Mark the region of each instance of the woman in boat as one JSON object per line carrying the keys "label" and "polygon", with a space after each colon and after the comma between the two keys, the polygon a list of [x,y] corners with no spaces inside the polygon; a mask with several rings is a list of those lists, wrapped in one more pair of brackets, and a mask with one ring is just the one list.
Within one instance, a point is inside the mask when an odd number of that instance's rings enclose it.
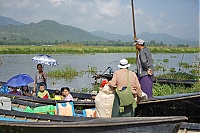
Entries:
{"label": "woman in boat", "polygon": [[32,95],[27,85],[26,86],[22,86],[21,89],[21,95],[24,96],[32,96]]}
{"label": "woman in boat", "polygon": [[73,97],[70,93],[70,89],[67,87],[62,87],[61,90],[61,99],[64,100],[69,101],[73,101]]}
{"label": "woman in boat", "polygon": [[46,80],[47,82],[47,76],[46,72],[43,71],[43,69],[42,64],[37,64],[37,68],[38,70],[35,74],[34,90],[34,91],[37,95],[39,87],[40,83],[42,83],[45,87],[45,89],[47,89],[47,85]]}
{"label": "woman in boat", "polygon": [[99,92],[96,96],[95,99],[95,103],[96,113],[97,117],[101,117],[110,118],[112,115],[112,110],[114,98],[114,92],[115,94],[114,90],[109,87],[109,83],[108,80],[104,80],[101,82],[101,86],[99,88]]}
{"label": "woman in boat", "polygon": [[[120,64],[117,66],[121,69],[114,72],[112,79],[109,85],[111,88],[115,89],[116,93],[113,105],[112,117],[133,117],[134,115],[135,109],[137,105],[137,103],[142,95],[142,90],[141,92],[140,84],[136,75],[135,72],[129,70],[130,65],[126,59],[122,59],[121,61],[120,59]],[[136,97],[138,101],[135,100]]]}
{"label": "woman in boat", "polygon": [[18,91],[18,87],[12,87],[12,91],[8,92],[8,94],[20,95],[22,94]]}
{"label": "woman in boat", "polygon": [[153,87],[153,68],[154,70],[153,66],[151,53],[149,49],[145,46],[145,42],[141,39],[139,39],[135,38],[135,42],[134,44],[136,48],[139,52],[137,58],[136,57],[137,61],[137,73],[138,79],[140,83],[142,91],[147,94],[148,98],[152,98],[153,96],[152,85]]}
{"label": "woman in boat", "polygon": [[39,86],[39,91],[37,95],[38,98],[48,99],[52,99],[51,98],[48,91],[46,90],[45,89],[45,85],[42,83],[40,83]]}

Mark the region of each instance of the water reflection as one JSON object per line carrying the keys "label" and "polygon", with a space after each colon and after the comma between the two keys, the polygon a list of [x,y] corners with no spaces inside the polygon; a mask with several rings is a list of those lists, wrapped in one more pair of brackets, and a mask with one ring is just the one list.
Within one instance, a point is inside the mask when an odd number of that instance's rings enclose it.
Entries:
{"label": "water reflection", "polygon": [[[98,71],[99,74],[103,72],[107,67],[109,67],[113,68],[113,71],[118,70],[117,66],[120,59],[130,57],[135,57],[135,53],[104,53],[100,54],[85,54],[81,55],[67,54],[58,54],[50,55],[55,59],[56,59],[59,65],[54,67],[49,66],[45,65],[44,69],[46,72],[59,69],[59,70],[63,70],[64,69],[66,65],[71,65],[75,70],[80,71],[86,71],[91,67],[97,67]],[[37,71],[36,67],[36,63],[35,63],[30,60],[36,55],[32,54],[16,54],[12,55],[4,54],[0,56],[1,63],[0,68],[0,80],[2,81],[6,81],[13,76],[22,73],[28,74],[33,78],[36,71]],[[160,64],[158,65],[163,65],[166,69],[175,68],[176,72],[180,69],[180,71],[187,71],[185,68],[179,68],[179,62],[186,62],[190,64],[192,64],[194,61],[195,54],[184,54],[184,58],[183,59],[183,54],[153,54],[154,64],[154,66]],[[79,89],[84,88],[92,88],[91,82],[92,83],[96,82],[95,81],[92,77],[94,76],[90,74],[84,74],[79,77],[75,77],[72,81],[67,81],[64,79],[59,79],[48,78],[48,87],[51,88],[59,89],[64,86],[68,86],[71,88]],[[135,65],[131,65],[130,69],[132,70],[136,70],[136,66]],[[164,72],[162,71],[158,71],[154,74],[156,75],[161,74]],[[163,59],[169,59],[169,62],[163,62]],[[29,85],[33,86],[33,84]]]}

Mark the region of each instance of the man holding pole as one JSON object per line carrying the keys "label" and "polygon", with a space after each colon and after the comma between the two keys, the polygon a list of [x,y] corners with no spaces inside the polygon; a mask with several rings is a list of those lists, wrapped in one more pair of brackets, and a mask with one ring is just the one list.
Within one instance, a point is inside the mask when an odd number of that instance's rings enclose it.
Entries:
{"label": "man holding pole", "polygon": [[134,44],[136,48],[137,51],[138,49],[138,53],[136,58],[137,60],[137,73],[138,79],[140,83],[142,91],[147,94],[148,98],[152,98],[153,96],[152,88],[153,84],[153,66],[151,53],[149,49],[145,46],[145,42],[141,39],[134,38],[135,42]]}

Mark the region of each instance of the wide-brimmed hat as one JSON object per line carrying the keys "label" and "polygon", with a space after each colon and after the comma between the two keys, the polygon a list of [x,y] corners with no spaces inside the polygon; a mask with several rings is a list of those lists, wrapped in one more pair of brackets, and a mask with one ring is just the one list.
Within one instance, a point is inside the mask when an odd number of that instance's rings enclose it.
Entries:
{"label": "wide-brimmed hat", "polygon": [[134,44],[134,45],[139,44],[140,45],[144,45],[145,43],[145,41],[141,39],[138,39]]}
{"label": "wide-brimmed hat", "polygon": [[130,67],[130,65],[126,59],[121,59],[120,62],[121,63],[117,66],[120,68],[126,68]]}

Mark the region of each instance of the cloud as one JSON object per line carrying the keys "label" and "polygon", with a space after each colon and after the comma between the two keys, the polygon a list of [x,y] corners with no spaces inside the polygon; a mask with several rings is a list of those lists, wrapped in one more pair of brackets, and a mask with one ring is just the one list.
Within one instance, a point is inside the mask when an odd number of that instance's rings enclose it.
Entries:
{"label": "cloud", "polygon": [[97,6],[98,11],[97,11],[100,16],[102,16],[115,17],[119,15],[121,10],[120,3],[120,1],[118,0],[112,0],[109,2],[104,2],[100,0],[97,0],[95,1]]}

